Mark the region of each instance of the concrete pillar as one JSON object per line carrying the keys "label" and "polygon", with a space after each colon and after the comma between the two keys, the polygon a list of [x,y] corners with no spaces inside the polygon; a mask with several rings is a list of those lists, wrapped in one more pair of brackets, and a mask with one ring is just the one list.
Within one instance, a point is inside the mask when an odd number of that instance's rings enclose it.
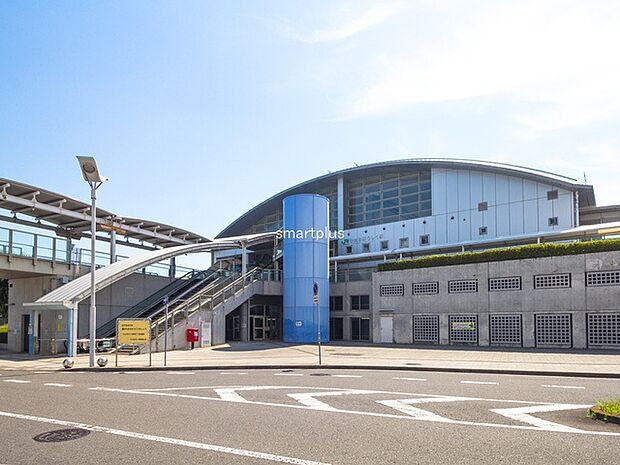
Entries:
{"label": "concrete pillar", "polygon": [[447,313],[443,313],[439,315],[439,345],[449,345],[449,317]]}
{"label": "concrete pillar", "polygon": [[242,259],[241,271],[242,275],[245,275],[247,271],[247,246],[245,242],[242,242],[242,252],[241,261]]}
{"label": "concrete pillar", "polygon": [[241,305],[240,312],[240,332],[241,342],[245,342],[249,341],[249,312],[250,314],[249,307],[249,301]]}
{"label": "concrete pillar", "polygon": [[482,313],[478,315],[478,334],[479,346],[490,346],[489,320],[489,313]]}

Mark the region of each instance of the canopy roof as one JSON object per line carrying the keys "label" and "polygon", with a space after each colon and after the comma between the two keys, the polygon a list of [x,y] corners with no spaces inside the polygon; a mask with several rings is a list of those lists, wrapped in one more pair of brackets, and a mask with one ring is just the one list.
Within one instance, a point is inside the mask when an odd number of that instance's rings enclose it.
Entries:
{"label": "canopy roof", "polygon": [[[43,222],[53,225],[57,235],[79,239],[90,230],[91,219],[90,204],[41,188],[0,177],[0,208],[10,211],[13,217],[1,217],[9,221],[16,219],[18,214],[33,218],[37,223],[30,223],[35,227]],[[208,238],[177,227],[158,222],[134,218],[123,217],[103,209],[97,208],[96,215],[97,229],[101,231],[114,231],[124,237],[147,242],[159,247],[167,247],[185,244],[208,242]]]}
{"label": "canopy roof", "polygon": [[[277,233],[269,233],[227,238],[202,243],[176,246],[147,252],[122,260],[96,270],[95,275],[95,286],[96,292],[106,287],[138,270],[155,263],[177,256],[192,253],[238,248],[244,245],[249,247],[264,242],[272,241]],[[71,308],[81,301],[90,296],[91,286],[91,277],[89,273],[66,284],[43,296],[33,303],[27,303],[23,306],[52,310]]]}

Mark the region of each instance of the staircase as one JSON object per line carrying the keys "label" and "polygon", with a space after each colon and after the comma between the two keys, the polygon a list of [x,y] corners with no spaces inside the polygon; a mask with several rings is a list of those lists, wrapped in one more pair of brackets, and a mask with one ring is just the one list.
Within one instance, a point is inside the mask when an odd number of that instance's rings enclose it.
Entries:
{"label": "staircase", "polygon": [[[195,293],[173,309],[169,308],[168,315],[159,313],[152,316],[151,331],[151,350],[156,352],[164,350],[164,333],[168,330],[169,349],[185,346],[185,327],[199,327],[201,319],[209,319],[214,327],[217,324],[224,325],[225,316],[254,295],[262,290],[263,281],[279,281],[279,274],[273,270],[267,270],[259,268],[254,268],[243,275],[237,275],[218,282],[200,292]],[[145,351],[148,347],[144,347],[140,351]],[[221,341],[212,341],[216,343]]]}
{"label": "staircase", "polygon": [[[185,275],[164,287],[158,291],[119,315],[113,319],[105,323],[97,328],[97,338],[103,338],[114,337],[116,333],[116,320],[120,318],[159,318],[160,314],[163,314],[165,307],[163,300],[167,295],[169,302],[169,310],[174,309],[195,295],[204,291],[209,290],[217,289],[219,285],[225,285],[228,279],[232,279],[228,272],[224,272],[215,267],[202,271],[193,270]],[[129,351],[128,347],[125,351]]]}

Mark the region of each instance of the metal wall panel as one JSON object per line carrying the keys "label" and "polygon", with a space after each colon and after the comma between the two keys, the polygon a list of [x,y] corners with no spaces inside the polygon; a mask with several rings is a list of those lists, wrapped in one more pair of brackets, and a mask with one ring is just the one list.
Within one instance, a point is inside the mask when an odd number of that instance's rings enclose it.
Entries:
{"label": "metal wall panel", "polygon": [[[283,242],[283,257],[284,265],[283,290],[284,312],[283,339],[287,342],[317,342],[318,315],[316,307],[313,303],[313,283],[319,283],[319,298],[318,309],[320,316],[321,336],[324,341],[329,341],[329,291],[328,268],[328,238],[317,239],[310,236],[303,238],[290,238],[286,235]],[[325,196],[309,194],[301,194],[283,198],[283,222],[285,231],[308,231],[312,229],[325,231],[328,223],[329,201]]]}

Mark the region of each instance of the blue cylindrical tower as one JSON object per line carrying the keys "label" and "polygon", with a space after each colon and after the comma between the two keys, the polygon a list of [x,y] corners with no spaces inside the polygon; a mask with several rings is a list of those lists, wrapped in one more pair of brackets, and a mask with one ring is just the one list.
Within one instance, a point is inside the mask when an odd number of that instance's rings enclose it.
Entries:
{"label": "blue cylindrical tower", "polygon": [[[317,332],[319,318],[321,327],[321,340],[325,342],[329,341],[329,268],[328,264],[329,252],[329,200],[324,196],[313,194],[299,194],[283,198],[283,295],[284,305],[283,316],[284,320],[283,339],[287,342],[312,343],[317,342]],[[318,308],[313,302],[313,284],[318,283]]]}

